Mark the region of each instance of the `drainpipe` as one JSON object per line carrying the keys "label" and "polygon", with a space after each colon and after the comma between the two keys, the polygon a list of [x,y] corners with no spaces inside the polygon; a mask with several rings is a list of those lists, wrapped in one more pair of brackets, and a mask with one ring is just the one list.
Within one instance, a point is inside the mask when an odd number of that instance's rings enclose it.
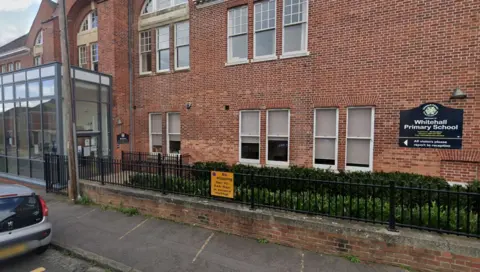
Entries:
{"label": "drainpipe", "polygon": [[130,152],[133,152],[134,128],[133,104],[133,70],[132,61],[133,63],[132,56],[132,19],[133,15],[132,0],[129,0],[128,3],[128,57],[129,61],[128,65],[129,71],[129,135],[130,133],[129,146]]}

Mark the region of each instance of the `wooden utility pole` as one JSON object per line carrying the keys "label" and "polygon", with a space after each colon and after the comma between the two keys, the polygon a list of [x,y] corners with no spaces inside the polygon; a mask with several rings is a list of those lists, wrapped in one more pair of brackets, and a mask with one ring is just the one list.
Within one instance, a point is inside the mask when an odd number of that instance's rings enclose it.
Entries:
{"label": "wooden utility pole", "polygon": [[[76,161],[74,141],[74,131],[73,127],[75,123],[73,122],[72,107],[73,102],[72,101],[71,74],[68,43],[68,32],[66,15],[65,4],[65,0],[59,0],[60,9],[59,18],[59,22],[61,38],[61,48],[63,77],[62,80],[62,90],[64,97],[64,116],[66,120],[65,124],[67,128],[67,137],[66,141],[67,145],[68,169],[69,176],[68,191],[69,198],[73,201],[76,199],[77,193],[77,184]],[[58,106],[62,106],[60,101]]]}

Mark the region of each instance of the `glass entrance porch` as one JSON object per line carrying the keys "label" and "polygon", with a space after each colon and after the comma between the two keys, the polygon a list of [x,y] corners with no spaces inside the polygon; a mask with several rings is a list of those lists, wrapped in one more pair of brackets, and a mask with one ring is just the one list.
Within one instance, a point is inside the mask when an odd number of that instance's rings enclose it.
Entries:
{"label": "glass entrance porch", "polygon": [[[43,163],[43,153],[50,153],[62,155],[66,155],[66,121],[63,114],[65,106],[64,97],[61,86],[61,63],[51,63],[45,65],[34,67],[0,75],[0,175],[14,175],[43,181],[44,176]],[[77,150],[83,150],[78,156],[110,156],[112,152],[111,95],[111,76],[79,68],[72,67],[73,109],[73,115],[77,137]]]}

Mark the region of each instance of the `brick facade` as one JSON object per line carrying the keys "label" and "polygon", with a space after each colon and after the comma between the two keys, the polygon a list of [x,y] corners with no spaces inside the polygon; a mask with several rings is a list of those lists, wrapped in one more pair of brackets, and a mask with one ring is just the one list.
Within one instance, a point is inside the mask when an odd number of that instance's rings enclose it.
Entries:
{"label": "brick facade", "polygon": [[[266,164],[266,111],[270,109],[290,109],[289,164],[312,167],[313,163],[314,109],[324,107],[339,108],[338,136],[338,169],[345,169],[346,152],[347,107],[366,106],[375,107],[373,171],[399,171],[446,177],[453,181],[471,181],[478,176],[477,167],[471,166],[480,163],[480,83],[479,79],[480,53],[478,25],[478,11],[480,4],[474,1],[430,1],[393,3],[389,1],[365,1],[353,4],[349,1],[308,1],[308,55],[294,58],[282,59],[282,20],[283,0],[276,1],[276,54],[279,58],[274,60],[227,66],[227,8],[248,4],[248,58],[253,59],[254,33],[254,0],[241,0],[198,4],[188,1],[188,14],[190,25],[190,70],[174,71],[174,22],[170,22],[170,73],[156,73],[156,26],[149,29],[152,35],[152,73],[144,76],[139,74],[139,29],[146,30],[139,22],[148,16],[140,16],[144,1],[133,1],[132,47],[133,51],[133,132],[130,136],[135,150],[149,151],[149,113],[162,113],[163,149],[166,153],[166,112],[181,112],[181,152],[189,154],[195,161],[224,161],[236,164],[239,160],[239,110],[256,109],[261,111],[260,164]],[[129,102],[128,15],[128,0],[89,1],[67,0],[71,62],[78,65],[78,50],[76,46],[76,36],[81,22],[93,7],[97,9],[99,20],[99,71],[113,75],[114,121],[113,135],[130,130]],[[449,107],[464,109],[463,148],[458,150],[416,149],[398,147],[399,112],[427,102],[437,102]],[[45,49],[45,62],[59,59],[58,41],[54,46]],[[448,100],[452,92],[457,86],[469,96],[466,100]],[[129,149],[128,145],[115,146],[115,153]],[[54,18],[51,24],[53,29],[59,25]],[[462,169],[462,175],[455,174],[456,169]],[[37,29],[37,18],[31,30]],[[186,103],[191,103],[192,107],[187,110]],[[115,125],[119,119],[123,125]]]}

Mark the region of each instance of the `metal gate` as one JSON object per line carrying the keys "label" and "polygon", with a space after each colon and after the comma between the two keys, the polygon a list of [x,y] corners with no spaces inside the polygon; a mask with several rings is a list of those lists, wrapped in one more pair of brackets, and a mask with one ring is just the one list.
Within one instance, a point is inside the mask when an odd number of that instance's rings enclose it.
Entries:
{"label": "metal gate", "polygon": [[69,180],[68,172],[68,162],[65,156],[56,155],[52,154],[44,154],[44,173],[46,184],[46,189],[47,193],[51,193],[68,194],[68,178]]}

